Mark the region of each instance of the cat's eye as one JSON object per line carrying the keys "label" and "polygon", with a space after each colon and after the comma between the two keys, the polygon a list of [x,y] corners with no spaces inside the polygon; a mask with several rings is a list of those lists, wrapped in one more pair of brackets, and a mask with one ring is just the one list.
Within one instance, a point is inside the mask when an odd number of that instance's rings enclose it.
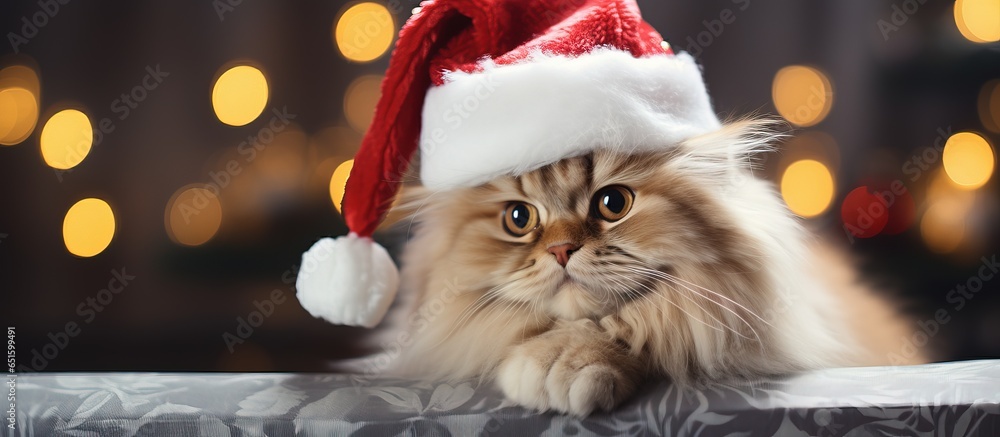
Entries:
{"label": "cat's eye", "polygon": [[594,215],[604,220],[611,222],[617,221],[625,217],[629,212],[632,206],[634,199],[634,194],[629,188],[619,185],[613,185],[602,188],[595,194],[592,207]]}
{"label": "cat's eye", "polygon": [[522,202],[509,202],[503,212],[502,223],[505,231],[512,236],[519,237],[526,235],[536,228],[539,220],[537,209],[532,205]]}

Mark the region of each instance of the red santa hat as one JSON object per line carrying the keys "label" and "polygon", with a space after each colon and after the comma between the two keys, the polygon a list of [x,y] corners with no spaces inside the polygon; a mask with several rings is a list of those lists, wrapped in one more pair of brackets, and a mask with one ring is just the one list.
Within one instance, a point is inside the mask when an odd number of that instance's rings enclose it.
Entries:
{"label": "red santa hat", "polygon": [[426,0],[402,28],[386,74],[373,121],[354,160],[341,209],[351,233],[345,237],[321,239],[304,255],[297,286],[299,302],[313,315],[335,323],[372,327],[382,319],[396,292],[399,276],[389,255],[370,239],[395,197],[413,154],[420,150],[420,181],[435,191],[475,186],[505,174],[519,175],[563,159],[603,148],[634,152],[664,149],[691,137],[717,129],[721,125],[711,107],[699,69],[690,55],[673,53],[668,43],[641,17],[635,0]]}

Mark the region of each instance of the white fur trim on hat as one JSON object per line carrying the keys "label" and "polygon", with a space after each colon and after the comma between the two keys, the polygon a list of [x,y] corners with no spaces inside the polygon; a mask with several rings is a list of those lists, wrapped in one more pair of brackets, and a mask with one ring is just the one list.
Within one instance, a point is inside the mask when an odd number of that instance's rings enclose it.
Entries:
{"label": "white fur trim on hat", "polygon": [[335,239],[324,238],[315,243],[303,256],[296,284],[297,297],[301,305],[311,314],[335,324],[374,327],[381,321],[393,300],[399,284],[399,275],[395,265],[385,249],[368,238],[362,238],[352,233]]}
{"label": "white fur trim on hat", "polygon": [[689,138],[718,129],[721,125],[711,106],[699,68],[692,57],[686,53],[635,58],[630,53],[609,48],[602,48],[577,57],[537,54],[519,63],[507,65],[484,64],[482,72],[452,72],[445,74],[445,83],[428,90],[423,109],[421,136],[421,180],[426,187],[437,189],[479,185],[503,174],[519,175],[557,161],[601,148],[611,148],[632,152],[662,149]]}

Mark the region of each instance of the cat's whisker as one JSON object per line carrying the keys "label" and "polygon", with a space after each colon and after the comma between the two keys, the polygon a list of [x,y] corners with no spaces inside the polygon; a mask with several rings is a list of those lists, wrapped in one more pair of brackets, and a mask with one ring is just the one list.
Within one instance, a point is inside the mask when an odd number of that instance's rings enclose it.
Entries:
{"label": "cat's whisker", "polygon": [[[715,316],[693,298],[688,296],[684,293],[680,293],[680,296],[686,299],[696,306],[706,315],[715,321],[718,325],[723,327],[729,330],[735,334],[742,337],[749,339],[750,338],[732,328],[729,324],[725,323]],[[661,280],[661,283],[667,283]],[[657,278],[649,278],[655,280]],[[657,293],[654,289],[653,293]],[[640,281],[636,281],[637,283]]]}
{"label": "cat's whisker", "polygon": [[464,309],[460,314],[458,319],[450,331],[437,343],[431,347],[440,346],[443,342],[449,338],[459,329],[464,326],[466,322],[470,321],[472,316],[481,311],[491,303],[497,301],[508,283],[504,283],[493,287],[486,291],[471,304]]}
{"label": "cat's whisker", "polygon": [[[490,301],[499,296],[503,289],[508,284],[501,284],[491,288],[485,292],[464,310],[462,314],[465,316],[478,312],[481,307],[489,303]],[[460,321],[466,317],[461,317],[459,321]]]}
{"label": "cat's whisker", "polygon": [[429,194],[423,197],[419,205],[410,216],[409,224],[407,224],[406,239],[408,241],[410,240],[412,227],[417,218],[423,209],[430,201],[434,196],[446,190],[443,189],[433,191]]}
{"label": "cat's whisker", "polygon": [[472,315],[481,311],[485,307],[497,301],[501,300],[502,296],[510,285],[510,283],[504,283],[492,288],[479,297],[475,303],[468,308],[476,307],[473,311],[467,314],[464,318],[468,318]]}
{"label": "cat's whisker", "polygon": [[[739,319],[743,324],[749,328],[756,338],[759,344],[761,342],[760,337],[756,330],[749,322],[733,309],[728,307],[689,287],[680,282],[676,281],[676,277],[669,275],[664,276],[658,275],[653,275],[654,272],[664,273],[655,270],[649,269],[636,270],[632,267],[626,267],[637,273],[643,273],[660,278],[662,280],[668,280],[690,292],[695,294],[715,304],[719,307],[729,312]],[[732,332],[742,337],[747,338],[745,335],[726,325]],[[685,294],[681,294],[683,298]]]}
{"label": "cat's whisker", "polygon": [[[624,289],[626,296],[629,300],[629,302],[638,302],[644,299],[648,298],[641,292],[630,287],[625,289]],[[643,331],[647,331],[649,329],[647,320],[645,318],[641,318],[636,321],[638,322]],[[659,307],[654,305],[654,308],[658,311],[660,311]]]}
{"label": "cat's whisker", "polygon": [[752,310],[730,298],[722,294],[707,288],[667,273],[663,273],[667,276],[670,277],[674,280],[693,286],[710,293],[732,303],[745,311],[750,315],[757,319],[761,322],[769,326],[773,326],[769,322],[761,317]]}
{"label": "cat's whisker", "polygon": [[[615,289],[611,289],[609,294],[611,294],[615,299],[615,304],[618,309],[624,306],[627,302],[624,297],[625,296],[620,296],[619,290]],[[626,284],[619,281],[612,276],[607,278],[621,287],[622,291],[626,292],[626,293],[630,291],[630,287]],[[621,306],[618,305],[619,299],[621,297]],[[630,279],[629,277],[625,279]]]}
{"label": "cat's whisker", "polygon": [[[495,301],[499,302],[498,306],[493,306],[489,309],[494,310],[500,308],[499,315],[494,311],[494,316],[500,315],[504,315],[520,306],[525,305],[529,302],[515,299],[498,299]],[[501,294],[509,290],[504,290],[499,292]]]}
{"label": "cat's whisker", "polygon": [[[724,332],[724,330],[718,326],[708,324],[707,322],[694,316],[682,308],[674,302],[665,297],[654,288],[635,279],[624,275],[622,277],[634,282],[648,292],[640,294],[640,296],[647,299],[652,299],[647,295],[656,295],[655,297],[660,298],[673,305],[686,314],[691,318],[700,322],[704,325],[719,332]],[[703,307],[689,297],[683,294],[679,294],[693,303],[701,309],[703,313],[707,315],[717,322],[720,325],[738,335],[743,336],[743,335],[737,332],[727,325],[723,323],[712,315]],[[655,280],[655,278],[650,278]]]}
{"label": "cat's whisker", "polygon": [[[713,303],[717,306],[725,310],[733,315],[749,329],[759,344],[761,341],[760,336],[754,327],[743,317],[738,313],[730,308],[722,305],[718,302],[711,299],[705,295],[679,282],[674,282],[674,284],[679,286],[685,290]],[[730,327],[730,330],[735,334],[746,339],[750,339],[751,338]]]}
{"label": "cat's whisker", "polygon": [[680,282],[698,288],[727,301],[735,305],[763,323],[769,326],[773,326],[769,322],[758,315],[750,309],[736,301],[722,294],[707,288],[662,271],[643,267],[639,267],[629,266],[629,268],[635,268],[651,274],[664,277],[668,279]]}
{"label": "cat's whisker", "polygon": [[[500,313],[501,316],[507,316],[508,314],[512,315],[524,306],[528,305],[529,301],[520,301],[510,300],[504,308]],[[506,317],[506,321],[500,330],[505,330],[509,325],[514,318],[515,317]],[[486,335],[487,333],[483,331],[482,335]],[[486,327],[484,325],[484,330]]]}
{"label": "cat's whisker", "polygon": [[485,296],[479,298],[466,308],[460,315],[460,317],[455,324],[455,328],[452,330],[463,327],[465,323],[471,320],[472,316],[480,312],[487,305],[496,300],[496,297],[489,297]]}
{"label": "cat's whisker", "polygon": [[[650,288],[647,284],[639,284],[647,289],[647,293],[640,293],[640,299],[651,300],[654,296],[668,303],[686,315],[691,319],[696,321],[711,329],[715,330],[719,332],[724,332],[724,330],[716,326],[711,325],[699,318],[695,316],[667,297],[659,293],[657,293],[655,289]],[[657,311],[661,311],[659,307],[654,304],[653,306]]]}
{"label": "cat's whisker", "polygon": [[[530,299],[529,311],[532,315],[537,327],[543,324],[538,317],[541,312],[538,307],[540,301],[537,299]],[[525,330],[528,324],[526,317],[523,323],[521,337],[526,338]]]}
{"label": "cat's whisker", "polygon": [[533,267],[536,263],[536,259],[532,259],[524,266],[516,269],[510,272],[511,274],[519,272],[527,269]]}
{"label": "cat's whisker", "polygon": [[[480,329],[482,330],[487,328],[501,313],[505,313],[514,303],[514,301],[506,300],[495,301],[496,305],[486,306],[483,315]],[[483,335],[481,331],[480,335]]]}
{"label": "cat's whisker", "polygon": [[[610,299],[614,299],[616,307],[618,303],[617,296],[617,291],[613,288],[610,293],[606,293],[602,294],[602,298],[600,302],[602,304],[607,304]],[[610,280],[617,283],[622,289],[627,288],[625,284],[619,283],[613,279]]]}
{"label": "cat's whisker", "polygon": [[619,293],[615,290],[616,294],[621,298],[621,307],[618,308],[624,307],[627,303],[633,299],[632,295],[636,293],[632,288],[623,283],[622,286],[622,291],[624,294]]}

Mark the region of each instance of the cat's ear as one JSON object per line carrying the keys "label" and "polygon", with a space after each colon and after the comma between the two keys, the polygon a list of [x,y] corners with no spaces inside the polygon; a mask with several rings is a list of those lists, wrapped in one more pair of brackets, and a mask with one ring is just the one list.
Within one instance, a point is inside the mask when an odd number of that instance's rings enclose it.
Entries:
{"label": "cat's ear", "polygon": [[748,172],[752,172],[761,164],[764,154],[775,151],[778,143],[788,135],[789,127],[784,121],[771,117],[756,117],[736,120],[727,122],[718,130],[686,140],[679,145],[681,154],[670,162],[674,168],[679,167],[686,171],[697,173],[713,180],[727,183],[744,177]]}

